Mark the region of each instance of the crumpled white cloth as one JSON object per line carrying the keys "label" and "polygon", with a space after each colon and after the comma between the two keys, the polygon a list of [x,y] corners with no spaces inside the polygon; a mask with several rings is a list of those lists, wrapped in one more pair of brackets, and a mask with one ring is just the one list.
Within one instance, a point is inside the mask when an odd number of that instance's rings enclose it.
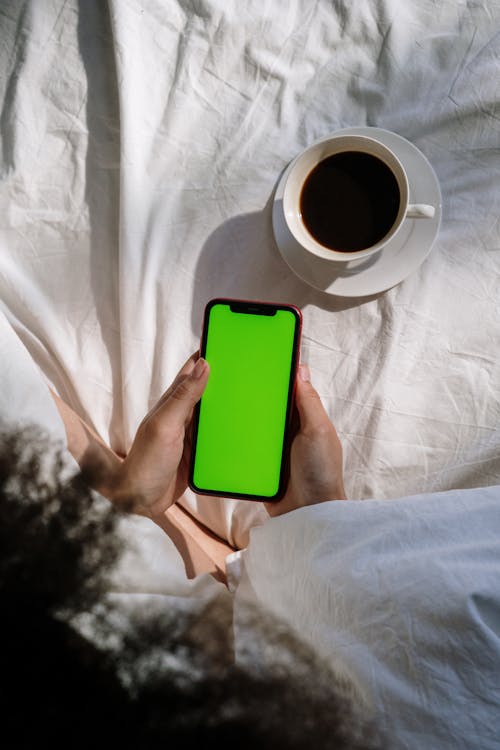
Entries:
{"label": "crumpled white cloth", "polygon": [[[351,678],[373,711],[392,748],[446,750],[498,750],[500,738],[500,486],[487,488],[416,496],[390,501],[335,501],[301,509],[272,520],[252,532],[249,548],[227,560],[235,596],[235,617],[253,603],[285,620],[337,670]],[[244,638],[244,626],[238,635]]]}
{"label": "crumpled white cloth", "polygon": [[[374,710],[396,749],[497,748],[500,734],[500,586],[500,488],[494,487],[388,501],[339,501],[306,508],[266,522],[261,528],[252,529],[249,549],[229,559],[228,570],[235,599],[236,652],[248,652],[253,636],[241,625],[247,622],[248,604],[262,606],[287,621],[339,671],[348,675]],[[197,611],[211,598],[225,595],[224,587],[206,574],[188,582],[181,557],[167,535],[146,518],[123,517],[118,530],[126,549],[111,579],[109,596],[124,614]],[[12,430],[35,422],[64,446],[64,427],[39,369],[0,311],[0,360],[3,364],[0,385],[0,427]]]}
{"label": "crumpled white cloth", "polygon": [[[344,443],[348,496],[393,498],[412,493],[500,483],[500,377],[496,354],[500,349],[500,93],[498,88],[500,1],[367,0],[363,3],[297,0],[288,4],[207,0],[199,3],[147,0],[30,0],[2,5],[0,17],[0,303],[17,334],[60,395],[120,452],[128,449],[137,426],[199,342],[203,308],[210,297],[225,295],[292,302],[304,310],[303,358]],[[272,193],[280,173],[295,155],[314,140],[345,126],[372,125],[395,131],[416,144],[434,165],[442,188],[444,211],[441,233],[428,260],[402,284],[375,299],[335,300],[309,287],[292,273],[275,247],[271,224]],[[263,521],[261,508],[252,503],[197,498],[188,493],[185,503],[218,533],[236,544],[246,544],[248,528]]]}

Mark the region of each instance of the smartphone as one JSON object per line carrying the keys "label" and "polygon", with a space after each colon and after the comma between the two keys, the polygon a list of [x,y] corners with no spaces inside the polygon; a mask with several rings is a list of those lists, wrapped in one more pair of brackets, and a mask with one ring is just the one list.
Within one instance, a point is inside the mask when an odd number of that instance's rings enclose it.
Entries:
{"label": "smartphone", "polygon": [[267,501],[278,500],[285,490],[287,461],[287,441],[292,410],[296,375],[298,365],[302,317],[299,309],[295,306],[243,300],[215,299],[206,304],[200,353],[211,365],[207,387],[195,411],[189,485],[197,493]]}

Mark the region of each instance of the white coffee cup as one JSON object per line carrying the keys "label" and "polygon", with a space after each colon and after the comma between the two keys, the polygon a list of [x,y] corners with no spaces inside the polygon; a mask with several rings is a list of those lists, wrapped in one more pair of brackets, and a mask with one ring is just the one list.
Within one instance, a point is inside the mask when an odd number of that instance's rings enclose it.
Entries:
{"label": "white coffee cup", "polygon": [[[427,204],[410,204],[409,199],[410,191],[407,174],[402,164],[394,152],[376,138],[362,135],[344,135],[340,134],[316,143],[297,156],[292,164],[284,186],[283,203],[284,216],[289,230],[299,244],[308,252],[323,259],[338,263],[364,259],[381,251],[397,234],[407,219],[423,220],[433,218],[435,213],[435,207]],[[318,164],[329,157],[345,152],[359,152],[371,155],[379,159],[391,170],[399,189],[399,205],[395,219],[386,234],[373,244],[358,250],[338,250],[324,245],[313,236],[304,222],[301,209],[301,200],[302,190],[308,177]]]}

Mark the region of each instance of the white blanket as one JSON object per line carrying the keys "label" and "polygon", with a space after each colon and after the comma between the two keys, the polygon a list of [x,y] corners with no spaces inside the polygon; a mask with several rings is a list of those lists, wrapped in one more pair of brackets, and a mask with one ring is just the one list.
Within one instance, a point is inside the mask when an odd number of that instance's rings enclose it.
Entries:
{"label": "white blanket", "polygon": [[[350,498],[381,498],[365,503],[326,505],[266,524],[251,543],[248,572],[259,598],[270,599],[276,580],[287,580],[273,604],[286,614],[293,595],[303,608],[292,618],[324,653],[333,654],[344,637],[332,617],[348,611],[334,602],[350,599],[350,582],[365,586],[360,617],[348,623],[356,632],[349,666],[404,747],[498,747],[498,727],[477,708],[498,710],[498,602],[484,598],[498,578],[498,559],[491,536],[499,521],[492,494],[480,493],[477,509],[461,496],[445,495],[440,513],[418,506],[408,535],[397,526],[409,505],[384,501],[415,493],[500,484],[500,157],[500,2],[496,0],[397,0],[261,2],[160,0],[4,0],[0,10],[0,305],[12,330],[2,324],[0,344],[1,412],[12,421],[24,405],[41,421],[54,419],[59,437],[63,426],[43,410],[47,382],[117,450],[126,451],[143,416],[166,388],[187,356],[198,347],[203,309],[209,298],[221,295],[282,301],[300,305],[304,314],[303,357],[345,447],[346,492]],[[292,273],[275,246],[271,221],[272,194],[286,163],[311,142],[344,126],[380,126],[405,136],[426,154],[440,179],[444,208],[440,235],[427,261],[401,284],[376,298],[336,299],[314,290]],[[235,544],[246,544],[248,528],[263,521],[259,504],[187,497],[184,502],[212,529]],[[27,376],[13,352],[15,335],[37,367]],[[342,513],[352,541],[374,524],[373,536],[359,536],[359,545],[348,549],[336,523]],[[126,594],[157,591],[145,580],[123,583]],[[363,616],[383,626],[381,640],[363,629]],[[270,550],[258,575],[255,560],[265,538]],[[418,616],[406,617],[405,604],[425,604]],[[414,651],[416,632],[427,656],[421,662]],[[450,542],[443,550],[434,531],[436,524]],[[183,584],[172,584],[170,567],[167,588],[176,597]],[[447,605],[461,580],[463,597]],[[175,569],[174,549],[161,558]],[[404,667],[393,680],[398,655]],[[470,701],[478,720],[467,720]],[[387,661],[377,663],[379,645]]]}
{"label": "white blanket", "polygon": [[[336,668],[351,677],[396,748],[446,750],[475,747],[488,750],[498,747],[500,707],[500,593],[498,585],[500,566],[500,487],[392,501],[334,502],[295,511],[252,531],[248,552],[237,553],[228,566],[235,595],[236,649],[239,658],[248,653],[262,659],[262,646],[245,627],[248,603],[262,606],[286,620]],[[119,532],[126,543],[125,553],[113,575],[110,595],[125,611],[198,610],[209,598],[226,594],[224,587],[206,575],[187,581],[182,560],[172,542],[148,518],[130,517],[121,520]],[[11,429],[35,422],[64,445],[64,427],[37,366],[0,312],[0,360],[3,364],[0,394],[0,428]],[[68,453],[68,468],[77,468]]]}
{"label": "white blanket", "polygon": [[[118,450],[126,450],[143,415],[169,384],[182,362],[198,345],[204,304],[216,294],[298,303],[304,311],[303,356],[345,446],[346,481],[348,496],[392,498],[411,493],[500,483],[500,378],[496,358],[500,345],[500,92],[498,87],[500,3],[496,0],[474,2],[373,0],[352,4],[302,0],[286,3],[155,0],[34,0],[3,3],[0,18],[0,301],[5,314],[50,384]],[[367,124],[394,130],[417,145],[435,167],[445,203],[441,233],[427,261],[400,285],[374,299],[335,299],[312,289],[293,274],[278,253],[271,229],[272,192],[285,165],[310,142],[345,126]],[[262,519],[257,505],[187,496],[185,501],[218,533],[236,543],[245,543],[247,529]]]}
{"label": "white blanket", "polygon": [[[353,680],[371,708],[392,749],[411,750],[498,750],[500,739],[500,487],[416,496],[393,501],[335,501],[295,511],[252,530],[249,549],[235,555],[231,568],[237,586],[235,607],[237,621],[250,602],[284,619],[336,669]],[[239,638],[245,638],[245,628],[240,627]]]}

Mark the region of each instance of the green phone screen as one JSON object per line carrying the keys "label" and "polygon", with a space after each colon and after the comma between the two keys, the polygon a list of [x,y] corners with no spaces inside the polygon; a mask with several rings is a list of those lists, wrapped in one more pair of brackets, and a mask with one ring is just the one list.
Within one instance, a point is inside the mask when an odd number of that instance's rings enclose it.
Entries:
{"label": "green phone screen", "polygon": [[210,377],[199,407],[197,435],[192,472],[192,482],[195,489],[208,492],[269,497],[275,496],[279,491],[288,405],[291,394],[291,379],[294,371],[297,330],[300,325],[299,314],[292,308],[274,308],[262,305],[268,314],[253,313],[230,303],[218,302],[209,307],[205,321],[205,357],[210,366]]}

